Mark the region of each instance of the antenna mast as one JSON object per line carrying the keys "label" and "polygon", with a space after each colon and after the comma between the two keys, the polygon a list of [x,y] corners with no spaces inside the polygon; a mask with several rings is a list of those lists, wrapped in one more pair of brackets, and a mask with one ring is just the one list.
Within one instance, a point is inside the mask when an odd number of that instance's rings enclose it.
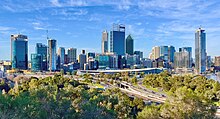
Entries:
{"label": "antenna mast", "polygon": [[46,30],[47,37],[47,41],[49,39],[48,34],[48,30]]}

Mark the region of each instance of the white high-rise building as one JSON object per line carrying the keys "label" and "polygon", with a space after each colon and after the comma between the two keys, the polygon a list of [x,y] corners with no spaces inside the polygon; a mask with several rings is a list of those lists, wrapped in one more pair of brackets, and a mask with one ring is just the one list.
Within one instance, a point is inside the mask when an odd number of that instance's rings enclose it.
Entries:
{"label": "white high-rise building", "polygon": [[55,71],[57,69],[56,66],[57,55],[56,52],[56,45],[57,47],[56,40],[54,39],[49,39],[48,42],[48,60],[49,64],[48,62],[49,66],[48,64],[49,68],[48,67],[49,71]]}

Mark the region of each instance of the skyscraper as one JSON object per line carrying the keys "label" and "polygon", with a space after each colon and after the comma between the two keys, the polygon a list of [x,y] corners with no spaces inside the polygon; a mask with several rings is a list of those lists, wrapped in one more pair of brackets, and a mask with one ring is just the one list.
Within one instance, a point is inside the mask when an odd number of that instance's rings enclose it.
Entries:
{"label": "skyscraper", "polygon": [[16,35],[11,35],[11,56],[12,68],[15,69],[20,69],[24,70],[28,69],[28,37],[24,35],[18,34]]}
{"label": "skyscraper", "polygon": [[143,52],[139,51],[134,51],[134,54],[139,56],[140,59],[144,58],[143,57]]}
{"label": "skyscraper", "polygon": [[168,61],[168,46],[160,46],[160,56],[163,60]]}
{"label": "skyscraper", "polygon": [[80,65],[80,69],[83,70],[84,70],[84,65],[86,62],[86,57],[85,50],[82,50],[82,54],[80,54],[78,58]]}
{"label": "skyscraper", "polygon": [[189,68],[193,67],[192,66],[192,59],[193,61],[192,56],[192,47],[181,47],[183,48],[179,48],[179,52],[188,52],[189,54],[189,60],[188,58],[189,62],[190,67]]}
{"label": "skyscraper", "polygon": [[48,48],[49,46],[48,50],[48,54],[49,68],[47,68],[51,71],[55,71],[57,69],[56,66],[56,59],[57,61],[56,54],[56,47],[57,43],[56,45],[56,40],[52,39],[49,39],[48,42]]}
{"label": "skyscraper", "polygon": [[102,53],[104,53],[108,52],[108,32],[106,30],[102,32],[102,43],[101,47]]}
{"label": "skyscraper", "polygon": [[41,70],[46,71],[44,70],[48,70],[47,63],[47,54],[48,50],[47,52],[48,48],[46,45],[45,45],[41,43],[37,43],[35,48],[36,52],[36,54],[41,54],[42,56],[42,65]]}
{"label": "skyscraper", "polygon": [[128,35],[128,37],[126,39],[126,53],[130,55],[133,55],[134,51],[134,41],[131,36],[132,35]]}
{"label": "skyscraper", "polygon": [[176,51],[175,52],[175,47],[173,46],[169,46],[168,49],[168,62],[174,63],[174,54]]}
{"label": "skyscraper", "polygon": [[101,69],[110,69],[108,68],[112,69],[110,68],[114,69],[117,69],[118,67],[118,56],[116,54],[112,53],[108,53],[104,54],[97,54],[95,59],[98,61],[98,68]]}
{"label": "skyscraper", "polygon": [[77,60],[77,49],[75,48],[69,48],[68,51],[67,56],[68,54],[68,62],[70,63],[78,61]]}
{"label": "skyscraper", "polygon": [[113,24],[113,27],[111,32],[110,33],[110,52],[113,52],[117,54],[118,55],[124,55],[125,53],[125,27],[126,26],[122,25]]}
{"label": "skyscraper", "polygon": [[205,30],[204,30],[200,28],[197,31],[196,29],[195,38],[195,68],[199,74],[204,73],[206,70],[206,35]]}
{"label": "skyscraper", "polygon": [[180,52],[175,52],[174,69],[175,68],[190,68],[191,67],[190,60],[190,53],[187,51],[182,51]]}
{"label": "skyscraper", "polygon": [[150,58],[151,60],[155,60],[159,58],[160,56],[160,47],[158,46],[156,46],[152,48],[152,53],[151,51]]}
{"label": "skyscraper", "polygon": [[41,71],[43,67],[42,66],[42,62],[43,62],[42,58],[43,58],[41,54],[31,54],[31,70],[34,71]]}
{"label": "skyscraper", "polygon": [[60,63],[62,66],[65,62],[65,48],[63,47],[59,47],[58,52],[58,57],[60,61]]}

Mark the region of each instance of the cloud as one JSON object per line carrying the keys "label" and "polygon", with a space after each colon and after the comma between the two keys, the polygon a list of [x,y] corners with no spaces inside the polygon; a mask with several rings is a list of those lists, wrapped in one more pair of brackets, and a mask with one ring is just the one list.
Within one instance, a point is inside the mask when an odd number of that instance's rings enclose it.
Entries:
{"label": "cloud", "polygon": [[137,39],[136,40],[145,36],[146,36],[145,33],[145,29],[143,28],[136,27],[133,25],[126,25],[126,31],[127,35],[130,34],[135,38],[133,39]]}
{"label": "cloud", "polygon": [[83,10],[81,9],[77,12],[72,13],[75,15],[85,15],[89,12],[87,10]]}
{"label": "cloud", "polygon": [[51,4],[54,6],[59,7],[61,7],[61,3],[60,5],[59,0],[51,0]]}
{"label": "cloud", "polygon": [[131,2],[129,1],[131,0],[121,0],[121,2],[119,2],[118,7],[120,10],[126,10],[130,9]]}
{"label": "cloud", "polygon": [[56,0],[51,0],[51,5],[55,7],[68,7],[69,6],[76,7],[79,6],[77,7],[82,6],[87,6],[87,2],[83,0],[66,0],[62,1]]}
{"label": "cloud", "polygon": [[13,12],[17,11],[11,7],[7,5],[4,5],[3,8],[9,11]]}
{"label": "cloud", "polygon": [[53,26],[48,23],[44,23],[40,21],[35,21],[37,22],[32,22],[31,25],[33,28],[33,29],[38,30],[44,30],[47,31],[45,30],[54,31],[59,31],[59,29],[54,26]]}
{"label": "cloud", "polygon": [[11,27],[0,26],[0,31],[6,31],[11,30],[15,30],[15,28]]}

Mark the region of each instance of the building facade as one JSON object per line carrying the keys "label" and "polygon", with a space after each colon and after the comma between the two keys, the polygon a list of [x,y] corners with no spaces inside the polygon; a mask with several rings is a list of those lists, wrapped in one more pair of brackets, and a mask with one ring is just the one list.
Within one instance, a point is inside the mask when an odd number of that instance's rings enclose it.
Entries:
{"label": "building facade", "polygon": [[160,57],[166,61],[168,61],[168,46],[160,46]]}
{"label": "building facade", "polygon": [[126,51],[125,46],[125,27],[126,26],[122,25],[113,24],[113,28],[111,32],[110,33],[110,52],[113,52],[117,54],[118,55],[124,55],[125,53],[125,49]]}
{"label": "building facade", "polygon": [[133,55],[134,53],[134,41],[132,37],[130,36],[132,35],[128,35],[126,39],[126,53],[130,55]]}
{"label": "building facade", "polygon": [[37,43],[35,48],[36,52],[35,50],[36,54],[41,54],[42,56],[42,65],[41,69],[44,71],[48,70],[48,66],[47,63],[48,65],[47,61],[47,57],[48,47],[45,45],[41,43]]}
{"label": "building facade", "polygon": [[42,71],[42,67],[43,68],[42,66],[43,62],[42,64],[43,60],[43,56],[40,54],[31,54],[31,70],[34,71]]}
{"label": "building facade", "polygon": [[188,52],[189,54],[189,60],[188,58],[190,66],[189,68],[193,67],[192,66],[193,59],[192,58],[192,47],[181,47],[183,48],[179,48],[179,52]]}
{"label": "building facade", "polygon": [[108,32],[106,30],[102,32],[102,38],[101,49],[102,53],[104,53],[108,52]]}
{"label": "building facade", "polygon": [[49,39],[48,42],[48,60],[49,64],[48,62],[49,68],[48,67],[49,71],[53,71],[57,70],[56,65],[57,58],[56,49],[57,45],[56,40],[52,39]]}
{"label": "building facade", "polygon": [[220,56],[216,56],[214,62],[214,66],[220,66]]}
{"label": "building facade", "polygon": [[75,48],[69,48],[67,52],[68,58],[68,63],[76,62],[77,60],[77,49]]}
{"label": "building facade", "polygon": [[176,51],[174,46],[169,46],[168,49],[168,62],[173,63],[174,63],[174,54]]}
{"label": "building facade", "polygon": [[97,54],[96,58],[95,58],[97,62],[98,60],[98,68],[101,69],[117,69],[118,67],[118,56],[116,54],[112,53],[108,53],[104,54]]}
{"label": "building facade", "polygon": [[184,52],[175,52],[175,57],[174,66],[175,70],[177,68],[191,68],[190,61],[190,53],[186,51],[182,51]]}
{"label": "building facade", "polygon": [[58,52],[58,56],[59,62],[61,66],[65,63],[65,48],[63,47],[59,47]]}
{"label": "building facade", "polygon": [[87,60],[85,52],[85,50],[82,50],[82,54],[79,55],[78,60],[80,64],[80,70],[84,70],[84,64],[86,64],[86,60]]}
{"label": "building facade", "polygon": [[11,55],[12,69],[19,69],[24,70],[28,69],[28,37],[24,35],[18,34],[16,35],[11,35]]}
{"label": "building facade", "polygon": [[155,60],[159,58],[160,56],[160,47],[158,46],[156,46],[152,48],[152,52],[151,52],[149,57],[151,60]]}
{"label": "building facade", "polygon": [[139,51],[134,51],[134,54],[139,56],[140,59],[144,58],[143,57],[143,52]]}
{"label": "building facade", "polygon": [[204,73],[206,70],[206,55],[207,57],[206,50],[206,35],[205,30],[204,30],[200,28],[196,31],[195,36],[195,68],[198,74]]}

